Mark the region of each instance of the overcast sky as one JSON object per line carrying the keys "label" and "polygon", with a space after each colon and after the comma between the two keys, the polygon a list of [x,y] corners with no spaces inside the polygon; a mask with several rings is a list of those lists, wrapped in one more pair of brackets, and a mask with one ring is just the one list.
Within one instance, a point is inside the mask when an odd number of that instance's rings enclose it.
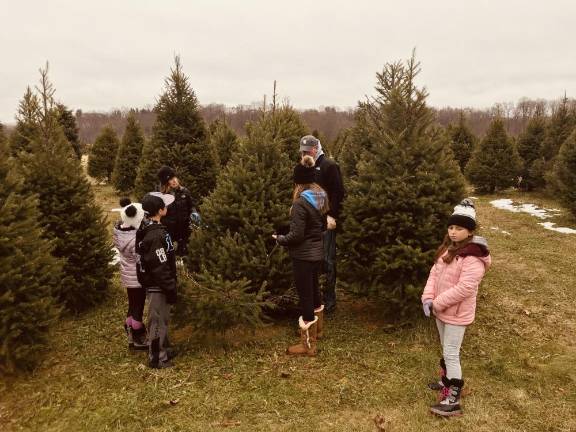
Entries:
{"label": "overcast sky", "polygon": [[427,86],[432,106],[488,107],[497,102],[516,101],[522,97],[555,99],[563,95],[576,96],[576,0],[531,1],[523,0],[417,0],[405,1],[325,0],[291,1],[255,0],[97,0],[93,1],[45,0],[0,0],[0,121],[12,124],[17,105],[27,85],[38,82],[38,68],[49,60],[51,78],[57,89],[57,99],[74,109],[105,111],[114,108],[152,106],[160,92],[176,53],[180,54],[185,71],[201,103],[250,104],[271,93],[273,79],[278,80],[278,93],[298,108],[326,106],[352,107],[367,94],[372,94],[376,74],[386,62],[409,58],[414,46],[422,68],[420,83]]}

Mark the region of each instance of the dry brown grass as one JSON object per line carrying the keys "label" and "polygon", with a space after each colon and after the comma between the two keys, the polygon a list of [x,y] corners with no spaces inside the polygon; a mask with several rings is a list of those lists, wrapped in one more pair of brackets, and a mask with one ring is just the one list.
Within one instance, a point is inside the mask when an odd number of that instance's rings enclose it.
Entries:
{"label": "dry brown grass", "polygon": [[[427,408],[436,398],[424,385],[435,372],[439,352],[433,323],[423,318],[416,319],[411,327],[382,331],[384,321],[370,304],[341,297],[337,313],[327,321],[327,334],[317,358],[289,358],[284,355],[285,346],[294,340],[293,323],[285,320],[253,334],[239,330],[230,333],[227,340],[204,344],[185,329],[175,333],[183,351],[172,370],[154,371],[145,368],[145,355],[127,353],[121,327],[125,304],[124,293],[118,288],[107,304],[79,318],[63,320],[55,330],[52,352],[32,376],[16,378],[0,387],[0,430],[84,431],[105,430],[140,431],[291,431],[302,429],[329,431],[541,431],[576,431],[576,348],[575,344],[576,314],[574,259],[576,255],[576,237],[545,230],[529,215],[510,213],[492,208],[488,202],[495,197],[481,197],[477,204],[495,262],[480,289],[477,320],[468,330],[461,354],[469,394],[464,399],[465,416],[447,421],[430,415]],[[513,199],[558,206],[545,198],[513,193]],[[114,205],[115,195],[104,187],[96,190],[104,206]],[[575,220],[564,216],[563,225],[576,226]],[[510,236],[489,229],[493,225],[510,232]],[[374,418],[379,416],[382,429],[377,429]]]}

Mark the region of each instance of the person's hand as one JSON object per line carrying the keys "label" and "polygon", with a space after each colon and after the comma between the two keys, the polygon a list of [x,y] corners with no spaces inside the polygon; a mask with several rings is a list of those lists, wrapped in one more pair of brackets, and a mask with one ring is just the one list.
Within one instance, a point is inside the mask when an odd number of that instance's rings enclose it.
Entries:
{"label": "person's hand", "polygon": [[336,229],[336,220],[331,216],[327,216],[327,228],[328,230],[332,230]]}
{"label": "person's hand", "polygon": [[427,300],[423,302],[423,310],[426,317],[430,318],[432,310],[433,302],[432,300]]}

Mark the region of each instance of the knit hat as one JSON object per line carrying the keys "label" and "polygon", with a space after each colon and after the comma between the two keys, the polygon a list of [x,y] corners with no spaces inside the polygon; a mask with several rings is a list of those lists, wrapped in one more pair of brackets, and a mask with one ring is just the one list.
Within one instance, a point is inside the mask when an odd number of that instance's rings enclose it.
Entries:
{"label": "knit hat", "polygon": [[317,138],[312,135],[306,135],[300,139],[300,152],[306,151],[310,151],[313,148],[317,147],[320,143],[320,142]]}
{"label": "knit hat", "polygon": [[294,167],[293,180],[295,184],[308,184],[315,183],[317,178],[316,170],[314,167],[315,162],[313,158],[309,155],[303,157],[301,162]]}
{"label": "knit hat", "polygon": [[167,166],[162,166],[158,172],[157,176],[162,186],[168,183],[170,179],[174,178],[176,176],[176,172],[171,167]]}
{"label": "knit hat", "polygon": [[160,210],[168,206],[174,202],[174,196],[170,194],[164,194],[160,192],[151,192],[146,194],[142,200],[142,207],[146,214],[150,217],[157,215]]}
{"label": "knit hat", "polygon": [[145,214],[141,203],[130,203],[122,208],[120,214],[122,222],[122,226],[127,227],[132,227],[138,229],[143,219]]}
{"label": "knit hat", "polygon": [[473,202],[469,199],[463,199],[459,204],[454,207],[454,211],[448,220],[447,226],[456,225],[467,229],[471,231],[476,230],[476,213],[475,208]]}

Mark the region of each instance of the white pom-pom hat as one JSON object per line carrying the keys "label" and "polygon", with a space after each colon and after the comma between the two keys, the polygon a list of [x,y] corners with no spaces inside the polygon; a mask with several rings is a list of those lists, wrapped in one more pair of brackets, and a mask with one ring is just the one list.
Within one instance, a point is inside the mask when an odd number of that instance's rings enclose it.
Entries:
{"label": "white pom-pom hat", "polygon": [[471,231],[475,230],[477,225],[476,220],[476,211],[473,202],[469,199],[463,199],[459,204],[454,207],[454,212],[450,217],[447,224],[448,226],[455,225],[463,227]]}

